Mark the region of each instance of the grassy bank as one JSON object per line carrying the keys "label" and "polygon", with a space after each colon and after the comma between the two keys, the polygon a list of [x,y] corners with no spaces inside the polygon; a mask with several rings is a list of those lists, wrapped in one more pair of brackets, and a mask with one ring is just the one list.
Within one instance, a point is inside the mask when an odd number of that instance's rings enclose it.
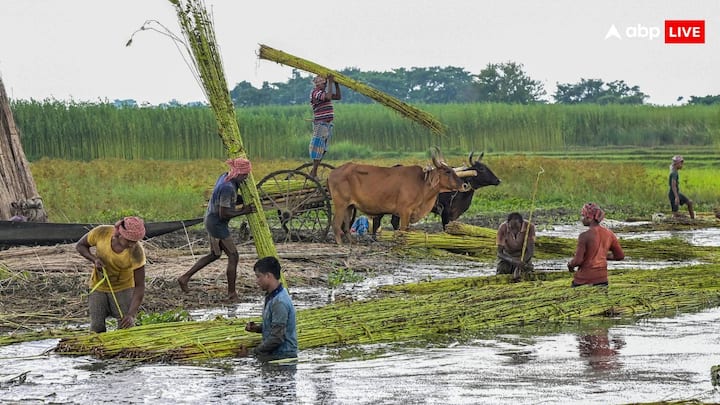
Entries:
{"label": "grassy bank", "polygon": [[[44,159],[31,163],[31,170],[52,222],[110,222],[123,215],[140,215],[149,220],[185,219],[202,216],[209,192],[217,176],[227,169],[222,160],[169,161],[105,159],[86,162]],[[472,206],[465,217],[494,213],[507,213],[515,210],[527,213],[532,209],[564,209],[576,214],[585,202],[594,201],[606,208],[608,218],[648,217],[655,212],[668,212],[667,189],[667,163],[639,159],[588,160],[581,155],[576,158],[571,154],[551,157],[520,155],[488,155],[483,159],[502,180],[501,186],[482,188],[476,192]],[[686,166],[681,173],[681,190],[696,201],[698,211],[709,211],[720,204],[720,169],[712,166],[694,167],[692,154],[686,156]],[[274,171],[297,168],[303,160],[270,160],[254,159],[253,168],[257,181]],[[430,160],[422,155],[409,155],[403,158],[363,159],[358,160],[378,165],[409,164],[425,164]],[[468,157],[461,155],[446,155],[446,161],[455,166],[463,164]],[[338,165],[345,161],[328,159],[327,163]],[[537,181],[537,193],[532,200]],[[545,172],[537,178],[541,168]],[[436,221],[432,214],[428,220]]]}

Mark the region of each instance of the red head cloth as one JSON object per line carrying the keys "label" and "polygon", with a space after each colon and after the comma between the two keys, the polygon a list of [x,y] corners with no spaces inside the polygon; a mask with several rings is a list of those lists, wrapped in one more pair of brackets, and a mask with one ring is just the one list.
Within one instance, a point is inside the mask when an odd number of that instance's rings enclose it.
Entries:
{"label": "red head cloth", "polygon": [[604,211],[595,203],[588,203],[583,206],[581,213],[582,216],[589,219],[594,220],[599,223],[604,219],[605,215]]}
{"label": "red head cloth", "polygon": [[226,181],[229,181],[239,176],[248,174],[251,172],[252,168],[250,161],[243,158],[227,159],[226,162],[230,167],[230,171],[226,177]]}
{"label": "red head cloth", "polygon": [[119,221],[115,223],[115,229],[118,234],[124,238],[130,241],[138,241],[144,238],[146,233],[144,222],[141,218],[134,216],[130,217],[126,217]]}
{"label": "red head cloth", "polygon": [[325,86],[327,82],[327,80],[326,78],[319,75],[316,75],[313,79],[313,83],[317,86]]}

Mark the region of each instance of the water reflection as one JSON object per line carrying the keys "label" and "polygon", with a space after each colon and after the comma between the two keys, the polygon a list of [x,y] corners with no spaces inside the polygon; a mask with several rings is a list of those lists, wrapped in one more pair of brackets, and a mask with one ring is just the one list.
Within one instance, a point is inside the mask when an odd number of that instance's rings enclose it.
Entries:
{"label": "water reflection", "polygon": [[[395,404],[418,403],[476,404],[601,403],[605,404],[696,399],[707,402],[720,402],[720,392],[711,388],[710,368],[720,362],[720,307],[669,318],[641,320],[631,325],[618,325],[581,334],[566,333],[546,336],[499,335],[491,339],[440,347],[376,346],[344,349],[358,353],[349,360],[341,360],[341,350],[318,348],[299,352],[300,363],[291,365],[262,364],[251,358],[231,359],[207,365],[139,364],[131,361],[101,360],[89,357],[60,356],[46,352],[57,344],[57,340],[38,341],[0,347],[0,403],[45,403],[260,404]],[[389,274],[377,274],[362,282],[340,286],[335,293],[360,299],[371,294],[376,286],[428,279],[494,274],[494,263],[432,263],[419,264],[401,263]],[[192,314],[199,318],[260,316],[261,299],[246,303]],[[304,307],[324,305],[328,300],[327,289],[298,288],[292,290],[294,301]],[[720,229],[695,231],[694,243],[720,247]],[[566,259],[538,262],[535,267],[543,271],[565,271]],[[631,267],[675,266],[692,264],[688,262],[633,262]],[[576,237],[582,228],[578,227],[557,236]],[[22,382],[12,378],[23,374]]]}
{"label": "water reflection", "polygon": [[720,393],[710,385],[710,368],[720,362],[720,307],[706,311],[669,318],[643,320],[631,325],[620,325],[581,334],[568,333],[538,337],[509,335],[440,347],[409,347],[403,344],[354,348],[359,354],[365,349],[369,355],[340,360],[341,349],[318,348],[299,352],[300,362],[290,368],[260,363],[251,358],[229,359],[206,365],[140,364],[132,362],[45,354],[58,340],[37,341],[0,347],[0,378],[27,373],[25,382],[0,387],[0,403],[61,403],[66,404],[107,403],[198,404],[400,404],[414,403],[473,404],[603,403],[608,404],[694,399],[718,403]]}
{"label": "water reflection", "polygon": [[262,363],[259,367],[262,384],[258,388],[258,402],[281,404],[293,403],[297,402],[297,383],[296,379],[297,369],[297,364],[284,364]]}
{"label": "water reflection", "polygon": [[592,369],[598,371],[603,371],[615,369],[621,366],[618,356],[621,348],[625,346],[625,341],[620,337],[610,338],[608,329],[599,329],[591,332],[591,333],[578,336],[578,348],[581,358],[585,358]]}

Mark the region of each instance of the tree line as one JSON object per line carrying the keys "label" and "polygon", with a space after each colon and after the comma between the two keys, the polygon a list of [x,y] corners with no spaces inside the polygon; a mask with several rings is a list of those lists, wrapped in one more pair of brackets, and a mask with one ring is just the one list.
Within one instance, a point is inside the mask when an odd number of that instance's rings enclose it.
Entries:
{"label": "tree line", "polygon": [[[364,83],[408,103],[422,104],[475,103],[496,103],[527,104],[548,103],[543,83],[530,77],[524,70],[523,64],[512,62],[489,64],[476,75],[460,67],[428,67],[398,68],[388,72],[362,71],[356,68],[347,68],[338,72],[353,79]],[[621,79],[607,82],[601,79],[583,79],[575,83],[557,83],[557,91],[550,96],[556,104],[617,104],[642,105],[650,97],[636,85],[630,85]],[[291,77],[285,82],[264,82],[259,89],[246,80],[239,83],[229,92],[234,104],[239,107],[274,105],[303,105],[308,103],[309,92],[312,87],[311,76],[302,74],[299,70],[293,69]],[[686,102],[691,105],[703,105],[720,104],[720,95],[692,96]],[[343,94],[343,103],[372,103],[372,99],[357,93],[348,91]]]}

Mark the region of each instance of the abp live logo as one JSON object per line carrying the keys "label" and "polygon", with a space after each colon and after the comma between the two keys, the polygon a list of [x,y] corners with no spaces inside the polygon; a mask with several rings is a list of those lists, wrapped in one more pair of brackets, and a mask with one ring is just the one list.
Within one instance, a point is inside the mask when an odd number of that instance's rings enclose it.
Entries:
{"label": "abp live logo", "polygon": [[665,44],[705,44],[705,20],[665,20]]}

